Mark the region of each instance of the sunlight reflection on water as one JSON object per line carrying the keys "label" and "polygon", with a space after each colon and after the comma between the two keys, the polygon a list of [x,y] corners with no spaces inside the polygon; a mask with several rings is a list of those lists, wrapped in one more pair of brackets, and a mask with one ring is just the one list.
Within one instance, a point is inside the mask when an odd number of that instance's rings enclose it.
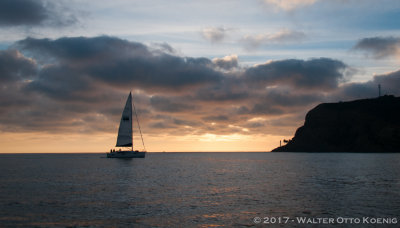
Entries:
{"label": "sunlight reflection on water", "polygon": [[0,196],[0,226],[118,226],[161,227],[211,227],[226,226],[245,227],[255,225],[252,219],[256,216],[263,217],[267,216],[350,217],[368,216],[375,217],[400,216],[400,154],[374,154],[252,153],[149,153],[145,159],[122,160],[118,159],[106,159],[101,154],[50,154],[0,155],[0,175],[1,179]]}

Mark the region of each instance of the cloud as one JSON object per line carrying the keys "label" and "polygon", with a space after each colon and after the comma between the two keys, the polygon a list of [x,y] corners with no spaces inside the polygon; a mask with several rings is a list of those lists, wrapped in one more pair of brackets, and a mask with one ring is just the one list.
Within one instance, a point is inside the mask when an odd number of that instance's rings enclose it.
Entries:
{"label": "cloud", "polygon": [[220,72],[214,70],[211,60],[204,58],[196,58],[175,56],[164,51],[165,45],[160,49],[150,48],[142,44],[128,41],[113,37],[103,36],[90,38],[82,37],[61,38],[56,40],[27,38],[16,43],[15,48],[19,48],[35,58],[42,64],[52,64],[49,68],[62,67],[70,72],[77,71],[77,73],[71,73],[70,77],[75,79],[76,83],[80,83],[88,78],[93,80],[120,86],[126,88],[138,88],[146,90],[159,89],[176,91],[188,87],[197,86],[210,83],[214,83],[221,79],[222,75]]}
{"label": "cloud", "polygon": [[180,102],[173,101],[170,99],[165,97],[159,96],[154,96],[150,98],[150,105],[158,111],[165,112],[181,112],[191,110],[192,110],[196,107],[193,105],[187,104]]}
{"label": "cloud", "polygon": [[296,88],[321,90],[322,89],[332,89],[337,88],[340,81],[345,79],[345,70],[347,69],[347,65],[340,61],[327,58],[318,58],[320,59],[302,60],[291,59],[278,61],[273,61],[247,69],[245,73],[246,81],[254,86],[259,86],[263,87],[281,84],[289,85]]}
{"label": "cloud", "polygon": [[163,42],[165,43],[155,43],[152,45],[156,47],[155,51],[160,51],[160,53],[176,54],[177,52],[174,48],[167,43]]}
{"label": "cloud", "polygon": [[376,86],[376,84],[381,84],[382,94],[384,94],[399,95],[400,81],[400,70],[396,71],[381,75],[377,75],[373,77],[373,82]]}
{"label": "cloud", "polygon": [[313,4],[318,1],[316,0],[263,0],[263,2],[267,4],[272,5],[280,9],[287,11],[291,11],[298,8],[308,6]]}
{"label": "cloud", "polygon": [[133,91],[136,106],[139,110],[142,129],[146,134],[160,135],[160,128],[163,135],[179,135],[188,134],[197,136],[206,134],[223,135],[236,131],[242,134],[282,134],[282,132],[292,132],[303,119],[299,117],[318,103],[355,98],[359,96],[376,96],[378,83],[382,85],[384,93],[398,93],[400,73],[396,72],[375,76],[371,81],[363,83],[345,83],[346,73],[349,69],[346,64],[338,60],[323,58],[305,60],[295,59],[285,59],[249,67],[240,67],[236,55],[213,59],[176,56],[170,52],[174,49],[167,44],[150,46],[113,37],[101,36],[97,37],[66,37],[54,40],[28,38],[18,42],[10,50],[0,50],[0,103],[0,131],[13,132],[32,131],[36,132],[69,133],[115,132],[128,91]]}
{"label": "cloud", "polygon": [[400,57],[400,38],[396,37],[373,37],[371,38],[366,38],[362,39],[359,41],[357,43],[353,48],[354,50],[358,50],[363,51],[368,54],[371,54],[373,58],[378,59],[380,59],[394,56],[396,57]]}
{"label": "cloud", "polygon": [[221,27],[210,27],[202,30],[201,33],[202,37],[208,41],[215,43],[220,42],[221,42],[226,38],[228,30],[230,29],[228,29]]}
{"label": "cloud", "polygon": [[248,114],[269,115],[279,115],[284,113],[284,110],[278,107],[272,106],[271,104],[264,102],[262,103],[258,103],[254,105],[252,109],[248,112]]}
{"label": "cloud", "polygon": [[198,126],[197,122],[193,121],[191,121],[180,119],[173,118],[172,120],[175,125],[190,126]]}
{"label": "cloud", "polygon": [[[82,37],[66,37],[54,40],[28,38],[15,43],[10,50],[0,51],[0,65],[2,85],[0,89],[2,107],[0,109],[0,129],[10,131],[86,132],[97,131],[109,131],[119,119],[120,109],[128,90],[140,91],[135,94],[135,99],[139,104],[141,114],[144,118],[144,126],[151,123],[150,118],[153,114],[163,112],[181,113],[193,110],[195,104],[185,103],[184,99],[171,97],[170,94],[179,94],[179,90],[186,93],[197,87],[217,83],[224,76],[219,71],[215,70],[212,61],[206,58],[181,57],[170,54],[166,45],[151,47],[138,43],[125,41],[114,37],[101,36],[92,38]],[[177,120],[168,124],[176,127],[180,123],[186,123],[187,119]],[[168,92],[169,96],[149,95]],[[94,118],[101,119],[101,125],[94,123]]]}
{"label": "cloud", "polygon": [[227,75],[221,83],[217,83],[210,86],[199,88],[196,92],[195,90],[193,96],[195,100],[199,101],[214,102],[237,102],[245,100],[249,97],[248,87],[244,82],[242,77],[238,78],[232,78],[236,76]]}
{"label": "cloud", "polygon": [[80,72],[66,66],[61,66],[56,65],[42,68],[36,77],[36,78],[26,85],[25,90],[27,92],[34,92],[42,94],[53,98],[54,99],[67,100],[84,99],[88,99],[90,98],[89,94],[90,90],[94,89],[90,79]]}
{"label": "cloud", "polygon": [[230,118],[226,115],[209,115],[211,116],[206,116],[202,118],[203,120],[208,121],[228,121],[229,119]]}
{"label": "cloud", "polygon": [[167,123],[161,122],[155,122],[157,123],[153,123],[150,125],[152,128],[161,129],[166,129],[173,128],[174,126],[166,124]]}
{"label": "cloud", "polygon": [[299,107],[314,103],[323,100],[323,97],[322,92],[313,92],[315,93],[302,92],[296,91],[294,94],[290,89],[274,88],[273,88],[268,90],[262,98],[263,102],[276,105],[282,107]]}
{"label": "cloud", "polygon": [[30,25],[39,24],[48,18],[49,11],[45,7],[42,1],[28,0],[2,0],[0,3],[0,25],[5,26],[26,25]]}
{"label": "cloud", "polygon": [[19,51],[15,50],[5,50],[0,52],[0,82],[5,83],[12,81],[17,81],[30,79],[34,75],[36,74],[36,64],[34,60],[24,57]]}
{"label": "cloud", "polygon": [[335,96],[337,100],[341,100],[360,99],[368,97],[378,97],[378,85],[382,85],[381,86],[382,95],[391,95],[400,96],[400,70],[392,72],[386,74],[378,75],[374,76],[372,80],[366,82],[360,83],[349,83],[342,86]]}
{"label": "cloud", "polygon": [[0,26],[29,26],[42,25],[63,26],[72,24],[77,22],[77,19],[72,11],[61,5],[52,1],[36,0],[2,0],[0,3]]}
{"label": "cloud", "polygon": [[254,35],[247,35],[242,38],[241,41],[245,46],[245,48],[250,50],[255,49],[263,45],[274,44],[284,44],[289,43],[300,42],[306,38],[306,34],[300,31],[296,31],[285,29],[284,29],[275,33],[271,33]]}
{"label": "cloud", "polygon": [[238,67],[238,56],[236,55],[230,55],[222,58],[214,58],[212,61],[214,65],[222,69],[226,70],[230,70],[230,69]]}
{"label": "cloud", "polygon": [[[12,113],[17,109],[23,109],[29,107],[32,101],[32,97],[26,96],[21,91],[23,87],[30,83],[37,73],[37,69],[36,62],[33,60],[24,56],[18,50],[0,50],[0,120],[0,132],[2,123],[11,124],[15,122],[11,120],[17,117],[16,113]],[[21,123],[16,122],[16,126],[10,128],[10,131]]]}
{"label": "cloud", "polygon": [[[310,107],[314,104],[324,102],[328,100],[323,92],[317,91],[312,92],[308,91],[299,90],[295,88],[294,89],[284,88],[284,86],[280,86],[282,87],[277,87],[265,89],[264,91],[260,90],[256,93],[250,95],[252,99],[242,103],[242,104],[246,104],[235,111],[238,115],[253,116],[257,116],[250,119],[249,122],[262,122],[262,126],[266,124],[266,117],[270,118],[273,117],[289,115],[295,115],[304,111],[306,107]],[[259,121],[262,119],[264,121]]]}
{"label": "cloud", "polygon": [[37,39],[29,37],[23,40],[16,42],[15,48],[27,51],[33,56],[44,61],[48,61],[52,59],[66,63],[79,63],[83,61],[86,65],[87,60],[92,61],[94,60],[99,61],[108,60],[117,58],[125,58],[131,56],[141,56],[145,57],[151,55],[151,53],[145,45],[139,43],[131,42],[114,37],[104,36],[100,36],[98,37],[63,37],[55,40],[47,39]]}

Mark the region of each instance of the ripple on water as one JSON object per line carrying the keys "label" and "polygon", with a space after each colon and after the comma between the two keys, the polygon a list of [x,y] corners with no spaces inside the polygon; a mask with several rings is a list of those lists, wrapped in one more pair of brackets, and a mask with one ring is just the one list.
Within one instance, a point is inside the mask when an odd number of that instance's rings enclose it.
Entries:
{"label": "ripple on water", "polygon": [[221,226],[234,227],[245,227],[254,226],[252,218],[269,216],[344,217],[376,216],[387,217],[400,215],[400,154],[342,154],[280,153],[150,153],[145,159],[120,160],[104,159],[98,154],[85,154],[59,155],[55,154],[25,155],[0,155],[0,178],[2,182],[0,189],[0,226],[128,226],[151,227],[217,227]]}

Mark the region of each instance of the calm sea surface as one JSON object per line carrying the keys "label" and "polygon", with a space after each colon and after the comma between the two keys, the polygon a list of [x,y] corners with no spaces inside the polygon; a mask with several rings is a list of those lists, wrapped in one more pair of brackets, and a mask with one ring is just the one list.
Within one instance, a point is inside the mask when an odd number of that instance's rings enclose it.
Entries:
{"label": "calm sea surface", "polygon": [[[400,154],[314,153],[148,153],[146,159],[107,159],[104,154],[0,154],[0,227],[63,227],[67,226],[102,227],[216,227],[220,226],[233,227],[271,227],[267,224],[255,224],[253,218],[260,217],[264,223],[269,218],[291,218],[287,223],[276,221],[272,227],[399,227],[400,221]],[[352,223],[307,225],[296,221],[300,218],[313,218],[339,218],[390,218],[391,224],[356,224]]]}

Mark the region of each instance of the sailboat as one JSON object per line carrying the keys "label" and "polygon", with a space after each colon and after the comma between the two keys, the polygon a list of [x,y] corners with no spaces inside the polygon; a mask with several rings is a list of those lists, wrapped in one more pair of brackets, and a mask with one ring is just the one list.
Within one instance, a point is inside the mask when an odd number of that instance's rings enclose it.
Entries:
{"label": "sailboat", "polygon": [[[122,151],[121,149],[117,150],[113,149],[107,154],[107,158],[144,158],[146,153],[143,138],[140,127],[139,122],[134,104],[132,101],[132,96],[131,92],[130,92],[125,105],[121,118],[119,127],[117,140],[116,147],[125,147]],[[144,150],[144,151],[133,150],[133,142],[132,127],[133,123],[132,118],[132,103],[133,105],[133,109],[135,113],[136,119],[140,133]],[[125,148],[130,146],[130,151]]]}

